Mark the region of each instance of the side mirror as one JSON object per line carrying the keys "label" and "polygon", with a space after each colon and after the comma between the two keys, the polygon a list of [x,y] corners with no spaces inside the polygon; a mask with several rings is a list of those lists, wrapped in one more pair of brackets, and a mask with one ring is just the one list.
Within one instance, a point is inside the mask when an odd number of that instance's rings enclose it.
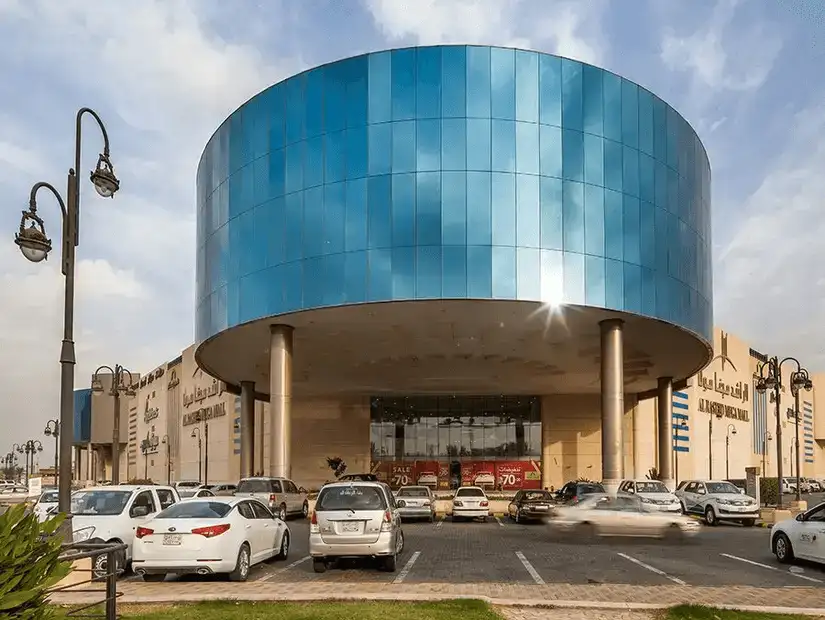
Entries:
{"label": "side mirror", "polygon": [[800,513],[796,515],[795,520],[801,522],[802,522],[805,520],[804,513]]}
{"label": "side mirror", "polygon": [[402,508],[406,507],[406,502],[403,500],[398,500],[397,502],[397,506],[400,508]]}
{"label": "side mirror", "polygon": [[130,512],[130,517],[134,518],[147,516],[149,513],[149,507],[145,506],[133,506]]}
{"label": "side mirror", "polygon": [[739,490],[740,494],[746,494],[746,490],[741,488]]}
{"label": "side mirror", "polygon": [[627,492],[631,494],[635,494],[635,489],[631,487],[627,489]]}

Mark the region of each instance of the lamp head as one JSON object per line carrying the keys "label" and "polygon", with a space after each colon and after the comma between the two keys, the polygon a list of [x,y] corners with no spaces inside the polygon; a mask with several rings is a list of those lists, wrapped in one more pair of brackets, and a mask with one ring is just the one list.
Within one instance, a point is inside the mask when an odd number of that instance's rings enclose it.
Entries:
{"label": "lamp head", "polygon": [[[15,234],[15,244],[19,247],[21,252],[28,261],[36,263],[45,260],[52,248],[51,240],[47,237],[42,219],[31,210],[23,212],[18,233]],[[25,227],[27,222],[29,222],[29,226]]]}
{"label": "lamp head", "polygon": [[108,156],[104,154],[100,154],[95,170],[91,172],[90,178],[96,190],[101,197],[112,198],[119,188],[119,181],[114,173],[113,168]]}
{"label": "lamp head", "polygon": [[91,382],[91,388],[92,392],[99,394],[104,392],[103,382],[96,375]]}

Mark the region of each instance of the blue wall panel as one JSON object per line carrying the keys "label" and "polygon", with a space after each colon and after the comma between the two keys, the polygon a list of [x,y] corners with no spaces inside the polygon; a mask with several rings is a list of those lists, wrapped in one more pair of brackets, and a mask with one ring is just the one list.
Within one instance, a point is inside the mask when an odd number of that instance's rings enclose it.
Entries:
{"label": "blue wall panel", "polygon": [[535,52],[474,46],[446,46],[394,50],[347,59],[304,72],[266,89],[232,114],[211,138],[201,158],[197,180],[197,342],[242,322],[299,310],[373,301],[445,298],[473,298],[565,302],[639,313],[683,326],[712,341],[710,167],[703,145],[686,121],[654,94],[620,77],[583,63]]}
{"label": "blue wall panel", "polygon": [[73,443],[89,443],[91,435],[91,389],[76,389],[74,393]]}

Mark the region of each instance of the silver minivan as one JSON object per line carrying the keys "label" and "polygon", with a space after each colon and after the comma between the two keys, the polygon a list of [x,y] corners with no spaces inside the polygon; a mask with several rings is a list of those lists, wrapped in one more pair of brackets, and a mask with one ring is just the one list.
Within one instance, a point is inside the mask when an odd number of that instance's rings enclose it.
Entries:
{"label": "silver minivan", "polygon": [[404,500],[396,501],[389,486],[381,482],[352,482],[329,483],[320,490],[310,522],[309,550],[315,572],[323,573],[329,564],[339,558],[350,557],[367,557],[379,559],[380,568],[389,572],[395,572],[398,559],[404,548],[404,537],[399,509],[405,506]]}
{"label": "silver minivan", "polygon": [[300,515],[306,519],[309,511],[307,493],[298,488],[294,482],[286,478],[264,477],[242,478],[233,495],[251,497],[257,499],[269,507],[272,512],[284,522],[289,515]]}

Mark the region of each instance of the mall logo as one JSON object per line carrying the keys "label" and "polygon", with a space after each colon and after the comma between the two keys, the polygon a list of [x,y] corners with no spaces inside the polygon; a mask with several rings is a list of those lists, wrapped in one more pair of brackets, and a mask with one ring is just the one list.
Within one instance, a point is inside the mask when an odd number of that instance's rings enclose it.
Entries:
{"label": "mall logo", "polygon": [[[711,361],[709,366],[721,359],[721,374],[714,371],[711,376],[706,369],[697,374],[697,384],[706,392],[717,392],[722,398],[731,397],[744,403],[749,401],[749,383],[741,380],[730,382],[724,373],[728,364],[734,373],[738,373],[738,369],[729,356],[728,334],[722,331],[720,351]],[[719,411],[717,406],[721,407],[721,404],[708,401],[705,411]]]}
{"label": "mall logo", "polygon": [[728,334],[724,332],[721,332],[721,352],[711,360],[711,364],[720,358],[722,371],[724,371],[726,363],[730,365],[736,373],[738,372],[736,367],[728,355]]}

